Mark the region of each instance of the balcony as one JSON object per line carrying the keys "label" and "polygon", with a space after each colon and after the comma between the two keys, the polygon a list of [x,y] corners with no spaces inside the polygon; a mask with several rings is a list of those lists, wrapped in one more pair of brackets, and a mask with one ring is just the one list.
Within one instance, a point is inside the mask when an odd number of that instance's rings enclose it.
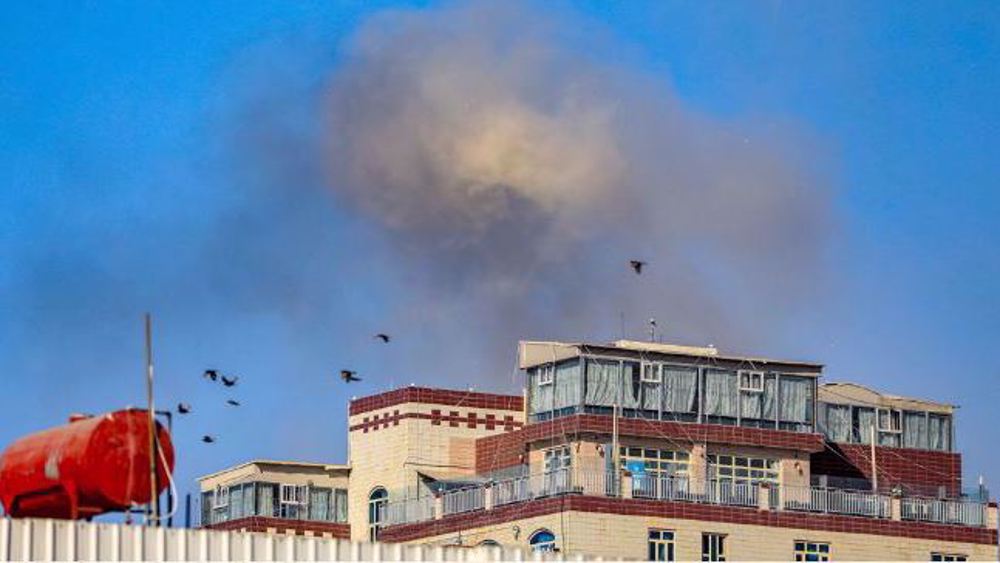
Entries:
{"label": "balcony", "polygon": [[438,496],[392,502],[387,505],[385,519],[387,526],[417,523],[560,495],[577,495],[631,499],[642,499],[800,513],[839,515],[873,519],[923,522],[985,528],[989,524],[988,511],[996,511],[985,502],[960,499],[939,499],[901,496],[863,491],[816,487],[781,487],[772,483],[737,483],[730,481],[711,481],[698,483],[685,477],[657,477],[574,470],[570,468],[548,473],[505,479],[444,493]]}

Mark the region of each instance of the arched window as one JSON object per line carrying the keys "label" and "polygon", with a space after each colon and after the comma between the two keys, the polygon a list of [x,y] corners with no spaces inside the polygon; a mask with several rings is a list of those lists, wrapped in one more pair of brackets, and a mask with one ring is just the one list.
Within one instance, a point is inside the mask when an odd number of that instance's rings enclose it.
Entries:
{"label": "arched window", "polygon": [[533,552],[550,552],[555,551],[555,535],[550,531],[546,529],[541,529],[534,532],[529,539],[529,544]]}
{"label": "arched window", "polygon": [[386,489],[382,487],[375,487],[369,495],[368,510],[369,534],[369,540],[373,542],[377,540],[379,531],[384,520],[388,496]]}

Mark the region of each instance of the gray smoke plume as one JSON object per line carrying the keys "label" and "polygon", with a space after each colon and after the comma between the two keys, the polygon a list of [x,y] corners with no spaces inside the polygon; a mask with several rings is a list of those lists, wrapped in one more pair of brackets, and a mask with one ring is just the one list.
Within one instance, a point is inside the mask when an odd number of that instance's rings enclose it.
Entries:
{"label": "gray smoke plume", "polygon": [[[428,334],[477,347],[488,359],[510,352],[517,338],[610,338],[619,336],[621,314],[634,338],[647,318],[655,315],[671,339],[709,341],[736,348],[763,345],[779,320],[804,302],[821,278],[826,231],[830,223],[830,195],[800,134],[768,124],[723,123],[688,108],[666,83],[634,62],[615,58],[625,48],[597,28],[558,9],[529,4],[481,3],[383,14],[370,20],[349,42],[329,88],[329,170],[334,193],[363,214],[388,237],[417,294],[399,322],[420,323]],[[651,262],[640,278],[627,269],[632,256]]]}

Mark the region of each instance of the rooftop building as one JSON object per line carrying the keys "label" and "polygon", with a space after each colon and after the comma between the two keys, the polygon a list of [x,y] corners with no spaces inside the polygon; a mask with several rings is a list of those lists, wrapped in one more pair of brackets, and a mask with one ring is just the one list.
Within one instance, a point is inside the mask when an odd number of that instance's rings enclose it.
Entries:
{"label": "rooftop building", "polygon": [[997,509],[981,490],[963,496],[960,453],[955,452],[954,406],[885,394],[851,383],[820,383],[824,366],[818,363],[725,355],[714,348],[622,341],[609,344],[522,342],[519,349],[525,387],[523,396],[409,387],[351,401],[348,427],[349,457],[347,465],[255,461],[201,478],[205,527],[319,534],[392,542],[463,545],[500,544],[610,557],[693,560],[755,559],[784,560],[872,559],[947,560],[994,558],[997,547]]}

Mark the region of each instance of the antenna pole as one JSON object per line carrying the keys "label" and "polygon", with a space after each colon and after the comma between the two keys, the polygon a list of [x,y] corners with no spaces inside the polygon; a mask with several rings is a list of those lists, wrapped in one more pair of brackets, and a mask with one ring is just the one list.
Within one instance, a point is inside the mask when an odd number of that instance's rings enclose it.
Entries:
{"label": "antenna pole", "polygon": [[146,313],[144,318],[145,334],[146,382],[148,417],[148,429],[150,496],[148,511],[152,520],[158,522],[159,516],[157,477],[155,418],[153,391],[154,372],[153,368],[151,314]]}

